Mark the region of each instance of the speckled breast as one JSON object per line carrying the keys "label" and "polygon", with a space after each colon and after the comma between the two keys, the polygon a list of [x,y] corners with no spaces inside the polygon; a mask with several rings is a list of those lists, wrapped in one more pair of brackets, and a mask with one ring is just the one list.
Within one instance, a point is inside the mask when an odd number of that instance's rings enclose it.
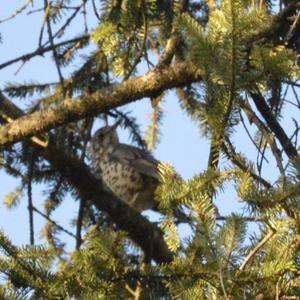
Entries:
{"label": "speckled breast", "polygon": [[111,189],[112,192],[122,200],[130,204],[134,197],[136,197],[136,194],[143,189],[144,182],[143,180],[143,176],[131,168],[123,165],[117,162],[104,159],[102,159],[100,165],[102,172],[102,177],[107,186]]}

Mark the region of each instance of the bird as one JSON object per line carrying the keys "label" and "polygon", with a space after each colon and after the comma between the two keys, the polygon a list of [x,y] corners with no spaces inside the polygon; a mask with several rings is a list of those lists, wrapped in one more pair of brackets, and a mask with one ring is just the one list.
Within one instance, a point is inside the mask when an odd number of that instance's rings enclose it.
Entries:
{"label": "bird", "polygon": [[118,122],[111,126],[104,126],[96,131],[91,140],[89,151],[92,164],[92,170],[95,177],[102,180],[104,184],[110,191],[114,195],[134,209],[140,212],[157,207],[154,198],[154,193],[159,183],[160,177],[158,169],[159,161],[154,158],[151,153],[128,144],[124,144],[119,142],[117,131]]}

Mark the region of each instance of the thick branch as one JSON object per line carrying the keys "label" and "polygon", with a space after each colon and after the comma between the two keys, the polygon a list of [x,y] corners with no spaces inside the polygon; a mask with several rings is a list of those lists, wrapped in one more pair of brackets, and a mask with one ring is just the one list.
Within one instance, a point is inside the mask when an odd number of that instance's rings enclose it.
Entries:
{"label": "thick branch", "polygon": [[128,80],[122,83],[113,85],[102,89],[91,95],[85,95],[81,96],[76,99],[67,99],[60,105],[54,108],[33,113],[20,118],[4,126],[0,130],[0,146],[5,146],[16,142],[24,138],[44,132],[69,122],[77,121],[86,117],[98,115],[100,113],[108,110],[134,101],[145,97],[149,97],[157,94],[167,89],[183,86],[202,79],[197,69],[192,63],[179,63],[166,67],[156,68],[145,75]]}
{"label": "thick branch", "polygon": [[298,0],[290,0],[288,5],[277,15],[273,19],[269,27],[262,31],[258,34],[253,36],[249,41],[250,45],[254,42],[261,41],[259,40],[271,41],[282,44],[284,40],[288,39],[288,47],[292,46],[298,36],[297,34],[299,30],[299,24],[294,30],[293,35],[290,31],[291,26],[293,23],[293,16],[295,16],[299,10],[300,6]]}
{"label": "thick branch", "polygon": [[280,143],[287,156],[291,159],[292,159],[296,158],[298,154],[296,149],[293,145],[291,141],[279,123],[276,119],[261,93],[257,92],[258,93],[251,93],[251,96],[256,106],[256,107],[264,119],[266,123],[272,132],[273,132]]}
{"label": "thick branch", "polygon": [[[102,186],[102,182],[94,177],[87,166],[81,161],[73,157],[66,155],[62,150],[50,145],[45,148],[37,144],[31,143],[38,150],[38,154],[50,162],[52,166],[74,186],[83,199],[90,201],[100,210],[106,212],[121,230],[127,231],[132,240],[138,244],[144,251],[148,257],[154,259],[157,263],[168,262],[172,261],[172,254],[164,241],[162,233],[160,229],[149,221],[139,213],[133,210],[112,195],[104,191]],[[5,115],[11,118],[21,117],[24,112],[9,101],[0,93],[0,117]],[[5,119],[2,118],[3,123]]]}
{"label": "thick branch", "polygon": [[139,245],[145,252],[148,257],[152,258],[159,263],[172,261],[172,255],[165,242],[161,231],[158,227],[151,223],[143,216],[138,212],[130,208],[124,203],[103,189],[102,182],[94,177],[87,166],[82,162],[74,157],[71,157],[56,149],[49,146],[40,152],[41,156],[48,160],[55,169],[59,171],[64,178],[77,189],[81,197],[87,201],[90,201],[100,210],[108,213],[113,222],[117,224],[120,229],[128,232],[131,239]]}

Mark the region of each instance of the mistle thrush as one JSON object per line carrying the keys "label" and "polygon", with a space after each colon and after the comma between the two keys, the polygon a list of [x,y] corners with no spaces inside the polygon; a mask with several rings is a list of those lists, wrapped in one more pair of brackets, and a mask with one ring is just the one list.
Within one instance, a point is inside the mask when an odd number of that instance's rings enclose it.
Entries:
{"label": "mistle thrush", "polygon": [[159,162],[148,152],[129,145],[120,143],[118,137],[116,130],[117,125],[112,126],[106,126],[97,130],[92,139],[90,149],[90,154],[92,162],[92,166],[95,176],[102,179],[106,186],[121,200],[125,202],[133,208],[139,211],[153,208],[155,206],[154,197],[154,193],[159,181],[159,175],[157,167]]}

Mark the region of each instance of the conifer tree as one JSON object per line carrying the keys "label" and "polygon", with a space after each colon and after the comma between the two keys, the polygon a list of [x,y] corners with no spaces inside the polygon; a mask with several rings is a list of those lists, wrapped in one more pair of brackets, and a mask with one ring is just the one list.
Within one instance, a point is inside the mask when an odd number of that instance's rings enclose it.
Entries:
{"label": "conifer tree", "polygon": [[[29,245],[15,246],[6,232],[0,231],[0,299],[269,299],[300,299],[300,168],[299,147],[300,1],[238,0],[101,0],[54,0],[24,0],[24,4],[0,21],[1,42],[5,45],[5,23],[13,24],[21,17],[29,20],[38,14],[41,21],[40,33],[32,51],[0,63],[0,72],[13,65],[22,67],[40,56],[51,55],[51,61],[57,73],[57,82],[40,83],[34,76],[30,82],[6,83],[0,90],[0,167],[18,182],[18,188],[10,192],[3,200],[8,210],[27,200],[29,219]],[[156,224],[124,203],[105,188],[102,181],[93,175],[87,150],[93,130],[111,119],[130,133],[131,142],[142,149],[154,149],[164,137],[160,129],[165,113],[162,103],[169,89],[175,90],[182,111],[199,127],[200,135],[211,143],[207,169],[185,180],[170,163],[159,164],[160,183],[154,195],[161,218]],[[119,107],[138,100],[151,102],[152,106],[151,121],[144,136],[134,115]],[[71,201],[79,207],[78,214],[68,229],[52,217],[64,201]],[[231,187],[243,208],[228,215],[220,215],[217,203],[230,201],[226,187]],[[41,183],[45,189],[44,211],[35,206],[32,190]],[[257,157],[250,157],[245,149],[239,149],[235,137],[237,133],[255,146]],[[33,222],[37,214],[44,218],[43,242],[38,241]],[[62,231],[76,240],[76,248],[67,252],[65,242],[59,235]],[[192,233],[188,239],[183,239],[179,226],[183,221]],[[277,179],[268,176],[269,166],[276,168]],[[15,105],[22,98],[26,106]]]}

